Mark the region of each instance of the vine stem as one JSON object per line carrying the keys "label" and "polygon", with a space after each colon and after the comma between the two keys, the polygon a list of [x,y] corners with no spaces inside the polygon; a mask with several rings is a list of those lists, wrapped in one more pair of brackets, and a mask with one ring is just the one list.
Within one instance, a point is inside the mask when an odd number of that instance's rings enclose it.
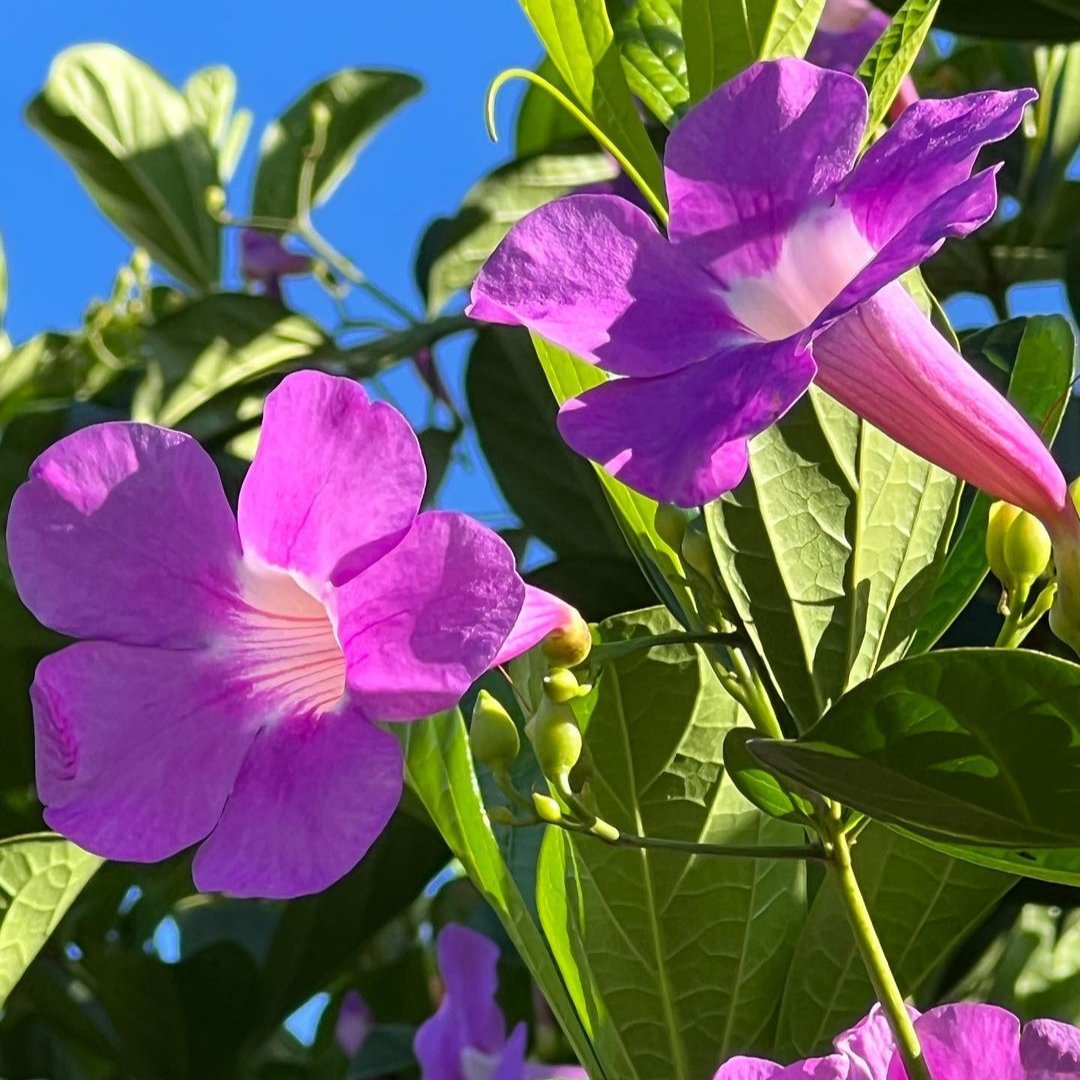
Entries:
{"label": "vine stem", "polygon": [[838,818],[839,808],[835,803],[824,827],[827,836],[828,868],[835,874],[840,895],[848,921],[876,995],[885,1013],[909,1080],[932,1080],[920,1047],[913,1023],[878,936],[852,866],[850,841]]}

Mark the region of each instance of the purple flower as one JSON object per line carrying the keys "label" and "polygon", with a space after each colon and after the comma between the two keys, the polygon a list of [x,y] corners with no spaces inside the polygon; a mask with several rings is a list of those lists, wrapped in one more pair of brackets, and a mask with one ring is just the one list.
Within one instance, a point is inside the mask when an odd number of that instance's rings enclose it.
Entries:
{"label": "purple flower", "polygon": [[202,840],[193,868],[197,887],[245,896],[287,897],[321,890],[347,872],[375,841],[400,800],[403,770],[399,741],[375,722],[413,720],[453,706],[476,677],[577,616],[566,604],[521,583],[509,548],[492,532],[461,513],[418,512],[426,475],[416,438],[401,415],[350,380],[304,371],[290,376],[267,398],[259,448],[244,483],[235,519],[210,456],[188,435],[138,423],[103,423],[68,436],[41,455],[11,503],[7,539],[11,569],[22,601],[45,624],[80,641],[41,661],[32,688],[38,789],[49,825],[92,852],[118,860],[156,862]]}
{"label": "purple flower", "polygon": [[280,302],[282,298],[281,279],[286,276],[306,274],[311,271],[313,263],[309,256],[292,252],[285,247],[280,234],[252,228],[245,228],[240,231],[241,272],[246,280],[262,283],[268,296]]}
{"label": "purple flower", "polygon": [[[1013,1014],[992,1005],[962,1003],[934,1008],[914,1021],[929,1071],[935,1080],[1066,1080],[1080,1075],[1080,1029],[1051,1020],[1036,1020],[1022,1027]],[[865,1019],[835,1040],[833,1054],[784,1067],[766,1060],[742,1057],[729,1060],[717,1073],[713,1080],[907,1080],[907,1075],[881,1010],[877,1005]]]}
{"label": "purple flower", "polygon": [[580,1067],[529,1064],[525,1059],[527,1031],[524,1024],[518,1024],[508,1036],[504,1017],[496,1002],[498,949],[490,939],[463,926],[449,925],[440,932],[437,943],[438,961],[444,985],[444,995],[436,1013],[419,1028],[413,1047],[422,1070],[422,1080],[588,1080],[587,1074]]}
{"label": "purple flower", "polygon": [[343,998],[335,1025],[335,1041],[348,1058],[352,1059],[358,1054],[375,1025],[375,1020],[369,1005],[358,991],[349,990]]}

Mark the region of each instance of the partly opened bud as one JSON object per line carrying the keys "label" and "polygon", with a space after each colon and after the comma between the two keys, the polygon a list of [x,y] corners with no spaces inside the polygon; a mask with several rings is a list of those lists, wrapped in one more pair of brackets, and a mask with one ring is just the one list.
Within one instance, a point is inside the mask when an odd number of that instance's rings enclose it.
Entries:
{"label": "partly opened bud", "polygon": [[587,695],[591,688],[590,684],[580,685],[572,671],[565,668],[557,668],[543,679],[544,692],[553,701],[559,703],[565,703]]}
{"label": "partly opened bud", "polygon": [[569,775],[582,753],[582,737],[572,710],[568,704],[556,702],[546,695],[537,712],[530,722],[526,730],[532,743],[537,760],[545,777],[563,792],[569,790]]}
{"label": "partly opened bud", "polygon": [[588,656],[592,646],[591,632],[588,625],[576,609],[568,608],[568,616],[564,624],[552,631],[542,640],[541,651],[551,665],[562,667],[573,667],[583,663]]}
{"label": "partly opened bud", "polygon": [[506,710],[497,699],[486,690],[480,690],[474,707],[469,735],[471,750],[476,760],[494,770],[507,769],[513,764],[520,750],[520,737],[516,726]]}

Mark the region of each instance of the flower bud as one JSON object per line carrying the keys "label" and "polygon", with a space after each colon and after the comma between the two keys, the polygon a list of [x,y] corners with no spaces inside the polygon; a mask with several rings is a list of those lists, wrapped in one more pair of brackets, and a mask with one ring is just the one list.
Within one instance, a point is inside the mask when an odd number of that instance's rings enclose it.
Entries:
{"label": "flower bud", "polygon": [[545,777],[561,790],[569,790],[569,774],[582,754],[582,736],[575,717],[568,704],[555,702],[545,696],[538,710],[527,726],[526,731],[532,743],[538,763]]}
{"label": "flower bud", "polygon": [[556,801],[549,796],[533,791],[532,796],[535,811],[542,821],[552,824],[559,824],[563,817],[561,809]]}
{"label": "flower bud", "polygon": [[1004,549],[1005,538],[1010,527],[1020,513],[1019,508],[1002,501],[996,501],[990,507],[986,537],[986,554],[993,574],[1003,585],[1007,583],[1009,572],[1005,562]]}
{"label": "flower bud", "polygon": [[508,826],[514,825],[516,821],[514,814],[505,806],[497,805],[487,809],[487,814],[490,822],[495,825]]}
{"label": "flower bud", "polygon": [[216,216],[224,210],[227,202],[227,198],[226,193],[223,188],[217,185],[211,185],[205,190],[204,197],[204,202],[207,212],[212,216]]}
{"label": "flower bud", "polygon": [[557,668],[543,679],[544,692],[552,700],[558,703],[565,703],[584,696],[588,694],[591,688],[591,684],[580,685],[571,671],[565,668]]}
{"label": "flower bud", "polygon": [[562,667],[573,667],[583,663],[588,656],[592,646],[591,632],[587,623],[575,609],[570,609],[572,613],[565,624],[550,632],[541,643],[541,652],[551,665]]}
{"label": "flower bud", "polygon": [[1028,591],[1037,579],[1045,573],[1050,562],[1052,551],[1051,539],[1044,525],[1030,513],[1021,512],[1009,528],[1004,541],[1004,561],[1019,591]]}
{"label": "flower bud", "polygon": [[486,690],[480,690],[473,711],[469,735],[470,744],[474,759],[494,770],[510,768],[520,751],[520,737],[516,726],[506,710],[496,698]]}
{"label": "flower bud", "polygon": [[320,129],[324,130],[328,128],[332,118],[332,114],[329,106],[324,101],[318,100],[314,100],[311,106],[311,116],[313,125],[316,130]]}
{"label": "flower bud", "polygon": [[680,509],[670,504],[660,503],[657,507],[654,517],[654,525],[657,533],[661,539],[676,551],[680,551],[687,528],[687,515]]}
{"label": "flower bud", "polygon": [[697,529],[687,529],[681,545],[681,552],[684,563],[695,571],[707,581],[711,582],[715,579],[716,571],[715,563],[710,543],[705,533]]}
{"label": "flower bud", "polygon": [[1079,515],[1080,513],[1080,478],[1078,478],[1072,482],[1069,487],[1073,503]]}

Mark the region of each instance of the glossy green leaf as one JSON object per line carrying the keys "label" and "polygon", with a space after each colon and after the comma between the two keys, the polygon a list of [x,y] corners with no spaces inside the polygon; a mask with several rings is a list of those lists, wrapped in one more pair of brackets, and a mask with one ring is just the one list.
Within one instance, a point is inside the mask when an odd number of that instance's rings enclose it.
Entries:
{"label": "glossy green leaf", "polygon": [[461,714],[456,710],[405,727],[406,778],[451,849],[464,866],[470,878],[494,910],[543,991],[578,1058],[592,1076],[602,1078],[607,1075],[596,1058],[591,1040],[583,1027],[543,937],[505,861],[486,814],[468,745],[467,734]]}
{"label": "glossy green leaf", "polygon": [[[975,36],[998,37],[1013,41],[1071,41],[1080,39],[1080,0],[1023,0],[1022,4],[1013,0],[943,0],[938,24],[940,29]],[[879,6],[889,11],[896,11],[900,6],[900,0],[878,0]]]}
{"label": "glossy green leaf", "polygon": [[689,99],[689,91],[681,23],[682,0],[614,0],[610,5],[616,43],[620,51],[624,70],[631,90],[662,123],[673,126],[679,112]]}
{"label": "glossy green leaf", "polygon": [[68,48],[53,61],[44,89],[28,104],[27,117],[31,125],[68,160],[100,210],[134,242],[145,247],[160,265],[186,283],[200,289],[209,288],[218,279],[220,255],[219,226],[206,211],[206,189],[219,183],[215,155],[203,129],[194,119],[186,98],[145,64],[113,45],[97,44]]}
{"label": "glossy green leaf", "polygon": [[0,841],[0,1007],[54,930],[69,907],[103,861],[55,834],[41,834]]}
{"label": "glossy green leaf", "polygon": [[1073,811],[1080,780],[1080,665],[1025,650],[968,649],[936,652],[906,660],[883,671],[842,698],[822,720],[796,742],[750,741],[750,753],[779,773],[873,817],[943,841],[998,847],[1080,848],[1080,822]]}
{"label": "glossy green leaf", "polygon": [[[802,862],[699,858],[671,851],[639,851],[609,846],[595,839],[548,830],[538,880],[538,902],[542,920],[567,980],[593,1024],[596,1045],[609,1075],[646,1080],[697,1080],[735,1051],[765,1051],[771,1043],[775,1010],[805,906]],[[581,721],[594,764],[592,785],[600,815],[626,833],[729,844],[802,843],[803,830],[766,817],[743,799],[726,774],[721,757],[723,735],[745,719],[697,649],[667,647],[625,655],[607,664]],[[660,633],[676,626],[666,611],[657,609],[608,620],[600,625],[604,641]]]}
{"label": "glossy green leaf", "polygon": [[747,750],[746,743],[758,734],[752,727],[734,727],[726,734],[723,750],[724,766],[734,785],[747,800],[771,817],[801,825],[811,824],[813,820],[813,806],[808,800],[786,789],[775,775],[771,773]]}
{"label": "glossy green leaf", "polygon": [[754,440],[748,477],[735,491],[706,507],[706,519],[720,571],[740,617],[768,665],[787,706],[800,724],[807,727],[849,688],[904,654],[935,583],[946,532],[952,521],[956,479],[904,449],[816,389],[812,390],[784,419]]}
{"label": "glossy green leaf", "polygon": [[620,150],[654,192],[662,198],[664,189],[660,161],[640,119],[623,70],[612,27],[603,0],[519,0],[550,58],[583,109]]}
{"label": "glossy green leaf", "polygon": [[426,231],[421,241],[417,259],[416,275],[430,312],[440,312],[455,294],[471,285],[480,268],[513,225],[532,210],[579,187],[614,178],[617,170],[610,157],[599,152],[575,150],[544,153],[534,157],[516,160],[496,170],[473,187],[453,217],[437,219]]}
{"label": "glossy green leaf", "polygon": [[[939,855],[876,824],[862,832],[852,855],[855,871],[885,952],[904,995],[913,994],[966,938],[1015,882],[1015,878],[985,870]],[[833,878],[827,875],[814,898],[798,940],[780,1008],[776,1053],[781,1060],[826,1052],[833,1037],[865,1015],[875,998]]]}
{"label": "glossy green leaf", "polygon": [[223,183],[231,179],[250,130],[252,115],[249,110],[234,111],[236,88],[235,74],[227,67],[222,65],[205,68],[192,75],[184,84],[183,92],[195,123],[203,129],[217,156],[219,177]]}
{"label": "glossy green leaf", "polygon": [[691,102],[698,102],[714,89],[759,59],[805,55],[824,6],[824,0],[683,0],[683,25]]}
{"label": "glossy green leaf", "polygon": [[[1070,399],[1070,388],[1074,377],[1076,344],[1071,326],[1063,316],[1038,316],[1010,321],[966,338],[962,346],[969,359],[980,360],[1009,371],[1008,397],[1044,436],[1048,445],[1054,443]],[[933,646],[975,595],[990,569],[985,554],[986,526],[991,499],[980,492],[975,499],[946,557],[937,583],[910,652],[924,652]]]}
{"label": "glossy green leaf", "polygon": [[394,71],[347,68],[309,87],[283,114],[265,129],[261,141],[252,202],[253,215],[294,220],[300,210],[301,176],[305,157],[315,138],[313,107],[324,106],[329,118],[324,147],[312,172],[309,209],[325,202],[355,165],[356,157],[377,131],[399,108],[422,92],[422,83],[412,75]]}
{"label": "glossy green leaf", "polygon": [[869,115],[864,141],[868,142],[885,119],[929,34],[941,0],[906,0],[882,36],[876,43],[858,71],[859,76],[869,83]]}

